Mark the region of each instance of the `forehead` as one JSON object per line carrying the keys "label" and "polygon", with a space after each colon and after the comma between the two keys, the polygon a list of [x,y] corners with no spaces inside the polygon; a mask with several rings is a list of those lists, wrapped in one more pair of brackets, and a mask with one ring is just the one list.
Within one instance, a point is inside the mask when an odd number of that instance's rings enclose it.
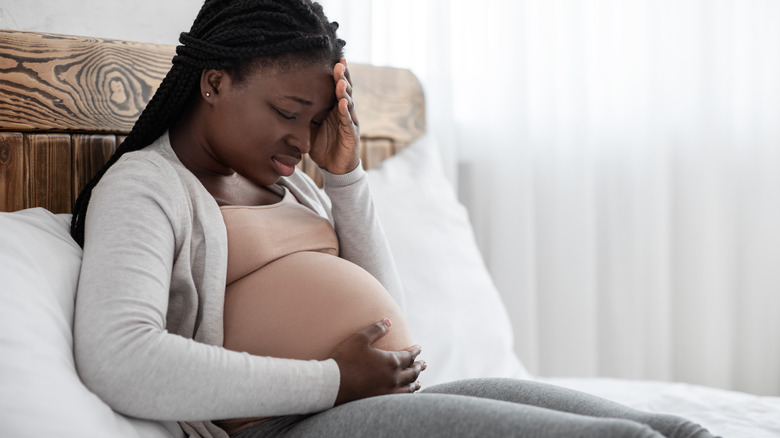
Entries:
{"label": "forehead", "polygon": [[321,63],[298,63],[288,66],[266,66],[260,65],[253,69],[245,80],[245,84],[263,91],[267,94],[281,96],[294,96],[311,102],[324,100],[330,102],[335,86],[333,80],[333,66]]}

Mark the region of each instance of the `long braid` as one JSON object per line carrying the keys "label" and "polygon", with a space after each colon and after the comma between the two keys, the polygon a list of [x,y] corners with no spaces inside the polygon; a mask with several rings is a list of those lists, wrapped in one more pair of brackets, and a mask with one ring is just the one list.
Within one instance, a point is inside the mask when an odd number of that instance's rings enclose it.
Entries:
{"label": "long braid", "polygon": [[198,88],[201,72],[205,69],[225,69],[234,74],[236,81],[241,82],[253,60],[260,60],[267,63],[281,62],[281,55],[289,54],[314,60],[327,60],[334,63],[343,55],[344,41],[336,37],[337,23],[328,21],[320,5],[309,0],[206,0],[196,18],[190,31],[181,34],[172,66],[152,98],[137,120],[127,137],[110,158],[81,191],[74,206],[70,234],[83,248],[85,219],[92,191],[106,172],[125,153],[142,149],[151,144],[173,125],[185,110],[188,102]]}

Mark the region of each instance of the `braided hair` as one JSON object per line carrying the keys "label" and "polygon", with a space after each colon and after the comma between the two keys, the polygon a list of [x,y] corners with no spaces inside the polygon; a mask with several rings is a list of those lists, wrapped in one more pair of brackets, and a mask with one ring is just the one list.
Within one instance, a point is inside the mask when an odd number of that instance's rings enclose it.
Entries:
{"label": "braided hair", "polygon": [[216,69],[228,72],[236,83],[240,83],[258,63],[264,66],[290,66],[292,61],[325,61],[335,64],[343,55],[344,41],[335,36],[339,23],[327,21],[321,5],[311,0],[206,0],[195,20],[190,31],[181,33],[172,66],[129,134],[106,163],[81,191],[74,206],[70,233],[80,246],[84,245],[85,218],[92,191],[105,173],[125,153],[142,149],[153,142],[175,123],[185,110],[190,99],[198,89],[201,72],[206,69]]}

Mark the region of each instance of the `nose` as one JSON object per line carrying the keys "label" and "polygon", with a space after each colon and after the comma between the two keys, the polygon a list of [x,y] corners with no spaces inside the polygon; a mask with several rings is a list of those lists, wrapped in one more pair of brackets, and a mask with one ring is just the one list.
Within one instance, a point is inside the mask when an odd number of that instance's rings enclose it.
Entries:
{"label": "nose", "polygon": [[309,126],[304,127],[300,127],[288,136],[287,141],[288,145],[296,148],[301,155],[307,154],[311,149],[311,144],[315,134]]}

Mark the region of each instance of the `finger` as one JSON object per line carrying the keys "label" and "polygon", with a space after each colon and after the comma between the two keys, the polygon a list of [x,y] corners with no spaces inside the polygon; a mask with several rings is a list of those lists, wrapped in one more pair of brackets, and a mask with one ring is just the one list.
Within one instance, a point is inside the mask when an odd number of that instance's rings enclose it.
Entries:
{"label": "finger", "polygon": [[406,351],[410,353],[411,353],[411,359],[408,363],[413,363],[417,356],[421,353],[422,349],[423,348],[419,345],[417,344],[410,347],[403,351]]}
{"label": "finger", "polygon": [[404,383],[406,382],[410,382],[413,380],[417,380],[418,376],[427,368],[427,363],[424,361],[415,361],[411,366],[399,372],[399,381]]}
{"label": "finger", "polygon": [[336,96],[339,100],[344,98],[348,99],[348,110],[350,113],[351,118],[354,124],[359,127],[359,123],[356,112],[355,113],[354,102],[352,95],[353,89],[351,79],[348,68],[346,66],[346,60],[343,57],[334,67],[334,80],[336,87]]}
{"label": "finger", "polygon": [[351,74],[350,73],[348,64],[345,58],[341,58],[340,61],[344,66],[345,70],[344,74],[346,78],[350,85],[352,84]]}
{"label": "finger", "polygon": [[395,390],[395,393],[401,394],[408,393],[413,393],[417,391],[421,388],[421,386],[420,382],[416,381],[413,382],[407,385],[402,386]]}
{"label": "finger", "polygon": [[[351,95],[346,93],[346,89],[344,85],[340,85],[345,81],[341,81],[336,87],[336,95],[338,99],[339,113],[343,118],[348,112],[351,122],[357,127],[359,127],[359,122],[357,116],[353,99]],[[342,122],[346,124],[348,122],[342,118]]]}
{"label": "finger", "polygon": [[338,107],[338,112],[340,128],[344,134],[354,136],[355,138],[359,137],[359,125],[356,119],[356,116],[352,108],[346,100],[347,99],[340,99]]}
{"label": "finger", "polygon": [[345,77],[341,77],[343,78],[339,81],[342,82],[346,85],[345,91],[347,95],[352,96],[353,90],[352,83]]}
{"label": "finger", "polygon": [[418,368],[409,368],[402,371],[397,374],[397,380],[399,387],[401,387],[410,383],[418,380],[419,376],[422,371]]}
{"label": "finger", "polygon": [[411,364],[408,368],[402,371],[402,373],[416,373],[416,375],[418,375],[427,368],[427,364],[426,362],[421,360],[422,361],[416,361]]}
{"label": "finger", "polygon": [[357,116],[357,112],[355,112],[355,103],[352,99],[352,96],[349,96],[349,104],[347,107],[349,110],[349,116],[351,120],[352,118],[352,122],[360,131],[360,120],[358,120]]}
{"label": "finger", "polygon": [[344,89],[345,93],[351,96],[352,94],[352,83],[348,76],[348,72],[343,64],[339,63],[334,66],[334,82],[337,86],[343,82],[346,88]]}
{"label": "finger", "polygon": [[405,350],[392,352],[395,357],[395,360],[399,368],[409,368],[413,366],[415,362],[416,357],[421,352],[421,348],[418,344]]}
{"label": "finger", "polygon": [[345,65],[339,62],[334,65],[333,74],[333,79],[335,84],[336,84],[343,79],[346,80],[345,77],[345,73],[346,69]]}
{"label": "finger", "polygon": [[351,113],[349,110],[349,101],[346,99],[340,99],[338,103],[339,114],[341,123],[346,126],[350,126],[352,123]]}
{"label": "finger", "polygon": [[364,336],[368,344],[369,345],[379,339],[386,334],[388,330],[391,325],[391,321],[386,318],[383,320],[370,325],[357,333]]}
{"label": "finger", "polygon": [[339,100],[343,99],[347,99],[350,105],[354,104],[352,96],[349,90],[349,85],[344,80],[340,80],[336,85],[336,96]]}

